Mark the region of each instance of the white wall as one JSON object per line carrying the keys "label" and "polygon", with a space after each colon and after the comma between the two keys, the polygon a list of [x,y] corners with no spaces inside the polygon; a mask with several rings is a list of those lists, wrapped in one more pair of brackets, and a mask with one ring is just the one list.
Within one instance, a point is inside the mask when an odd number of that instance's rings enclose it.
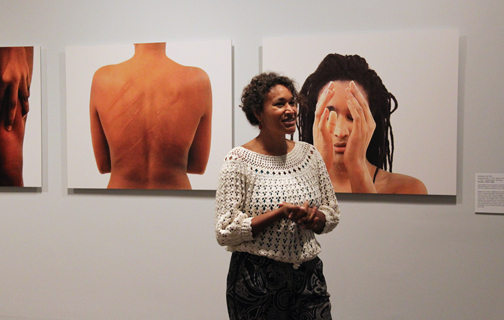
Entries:
{"label": "white wall", "polygon": [[[0,189],[0,319],[225,319],[227,315],[224,294],[229,254],[217,245],[213,232],[214,192],[103,192],[69,193],[66,188],[65,46],[157,41],[232,39],[234,51],[235,146],[254,137],[255,130],[249,126],[237,106],[241,89],[260,70],[259,49],[263,37],[440,28],[458,28],[460,32],[457,197],[406,197],[344,195],[339,197],[343,211],[340,225],[332,234],[321,237],[326,276],[331,294],[334,319],[504,319],[504,216],[474,214],[474,174],[478,172],[504,172],[504,111],[503,62],[504,2],[455,0],[373,1],[369,0],[339,1],[256,1],[234,0],[212,1],[38,1],[0,0],[0,45],[38,45],[42,46],[43,114],[43,188],[28,191]],[[299,44],[294,43],[284,50],[300,50]]]}

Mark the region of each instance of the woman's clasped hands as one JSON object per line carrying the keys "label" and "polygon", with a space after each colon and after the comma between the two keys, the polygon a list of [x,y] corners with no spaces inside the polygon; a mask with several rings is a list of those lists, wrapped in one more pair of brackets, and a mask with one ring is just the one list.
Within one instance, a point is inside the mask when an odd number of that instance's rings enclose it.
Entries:
{"label": "woman's clasped hands", "polygon": [[300,206],[284,202],[279,205],[280,208],[283,209],[284,217],[296,223],[302,227],[300,228],[308,229],[318,233],[322,232],[325,225],[325,215],[321,212],[320,212],[316,206],[310,206],[306,200],[302,206]]}

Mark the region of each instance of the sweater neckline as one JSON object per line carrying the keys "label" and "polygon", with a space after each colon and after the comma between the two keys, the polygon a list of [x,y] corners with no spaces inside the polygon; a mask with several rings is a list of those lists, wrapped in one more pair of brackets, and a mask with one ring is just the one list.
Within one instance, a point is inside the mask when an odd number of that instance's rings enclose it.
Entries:
{"label": "sweater neckline", "polygon": [[306,161],[310,159],[312,155],[307,151],[307,144],[300,142],[295,142],[295,146],[291,151],[284,155],[278,156],[262,154],[245,148],[241,146],[237,147],[234,152],[238,156],[243,159],[249,164],[255,167],[262,168],[266,168],[282,170],[286,168],[297,167],[303,166]]}
{"label": "sweater neckline", "polygon": [[249,153],[254,156],[257,157],[262,157],[271,159],[276,158],[284,158],[289,157],[296,154],[297,150],[299,147],[299,142],[294,141],[295,144],[292,150],[282,155],[269,155],[257,152],[246,148],[242,146],[237,147],[243,151],[241,152]]}

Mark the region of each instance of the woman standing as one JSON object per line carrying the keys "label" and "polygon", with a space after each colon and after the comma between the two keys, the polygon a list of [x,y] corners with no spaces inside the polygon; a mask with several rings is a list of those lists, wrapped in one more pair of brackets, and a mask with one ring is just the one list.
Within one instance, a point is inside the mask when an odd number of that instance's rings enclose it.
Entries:
{"label": "woman standing", "polygon": [[245,144],[230,151],[226,157],[221,171],[216,196],[215,230],[218,243],[233,252],[227,281],[227,302],[230,319],[331,319],[329,296],[322,270],[322,262],[317,256],[321,250],[314,234],[326,233],[335,228],[339,221],[339,207],[323,159],[313,146],[306,143],[287,140],[286,135],[295,133],[297,112],[297,92],[291,79],[273,73],[263,73],[253,78],[242,94],[242,108],[251,124],[260,128],[259,136]]}

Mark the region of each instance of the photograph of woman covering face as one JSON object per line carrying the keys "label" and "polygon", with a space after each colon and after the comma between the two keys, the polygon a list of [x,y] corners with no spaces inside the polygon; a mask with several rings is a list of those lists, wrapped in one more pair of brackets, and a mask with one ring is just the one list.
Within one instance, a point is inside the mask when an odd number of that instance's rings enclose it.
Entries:
{"label": "photograph of woman covering face", "polygon": [[316,70],[305,81],[300,91],[299,124],[299,139],[314,145],[324,158],[335,192],[368,193],[427,194],[426,186],[418,179],[404,174],[392,173],[394,146],[393,134],[390,116],[399,106],[393,94],[389,92],[376,72],[368,66],[366,60],[358,55],[342,55],[334,53],[327,55]]}
{"label": "photograph of woman covering face", "polygon": [[[276,72],[289,76],[295,80],[299,86],[298,134],[294,138],[314,145],[324,158],[335,192],[342,193],[365,193],[431,195],[456,195],[457,173],[457,135],[459,35],[457,30],[452,29],[430,30],[276,37],[263,39],[262,54],[262,70]],[[304,50],[284,50],[293,44],[302,44]]]}

